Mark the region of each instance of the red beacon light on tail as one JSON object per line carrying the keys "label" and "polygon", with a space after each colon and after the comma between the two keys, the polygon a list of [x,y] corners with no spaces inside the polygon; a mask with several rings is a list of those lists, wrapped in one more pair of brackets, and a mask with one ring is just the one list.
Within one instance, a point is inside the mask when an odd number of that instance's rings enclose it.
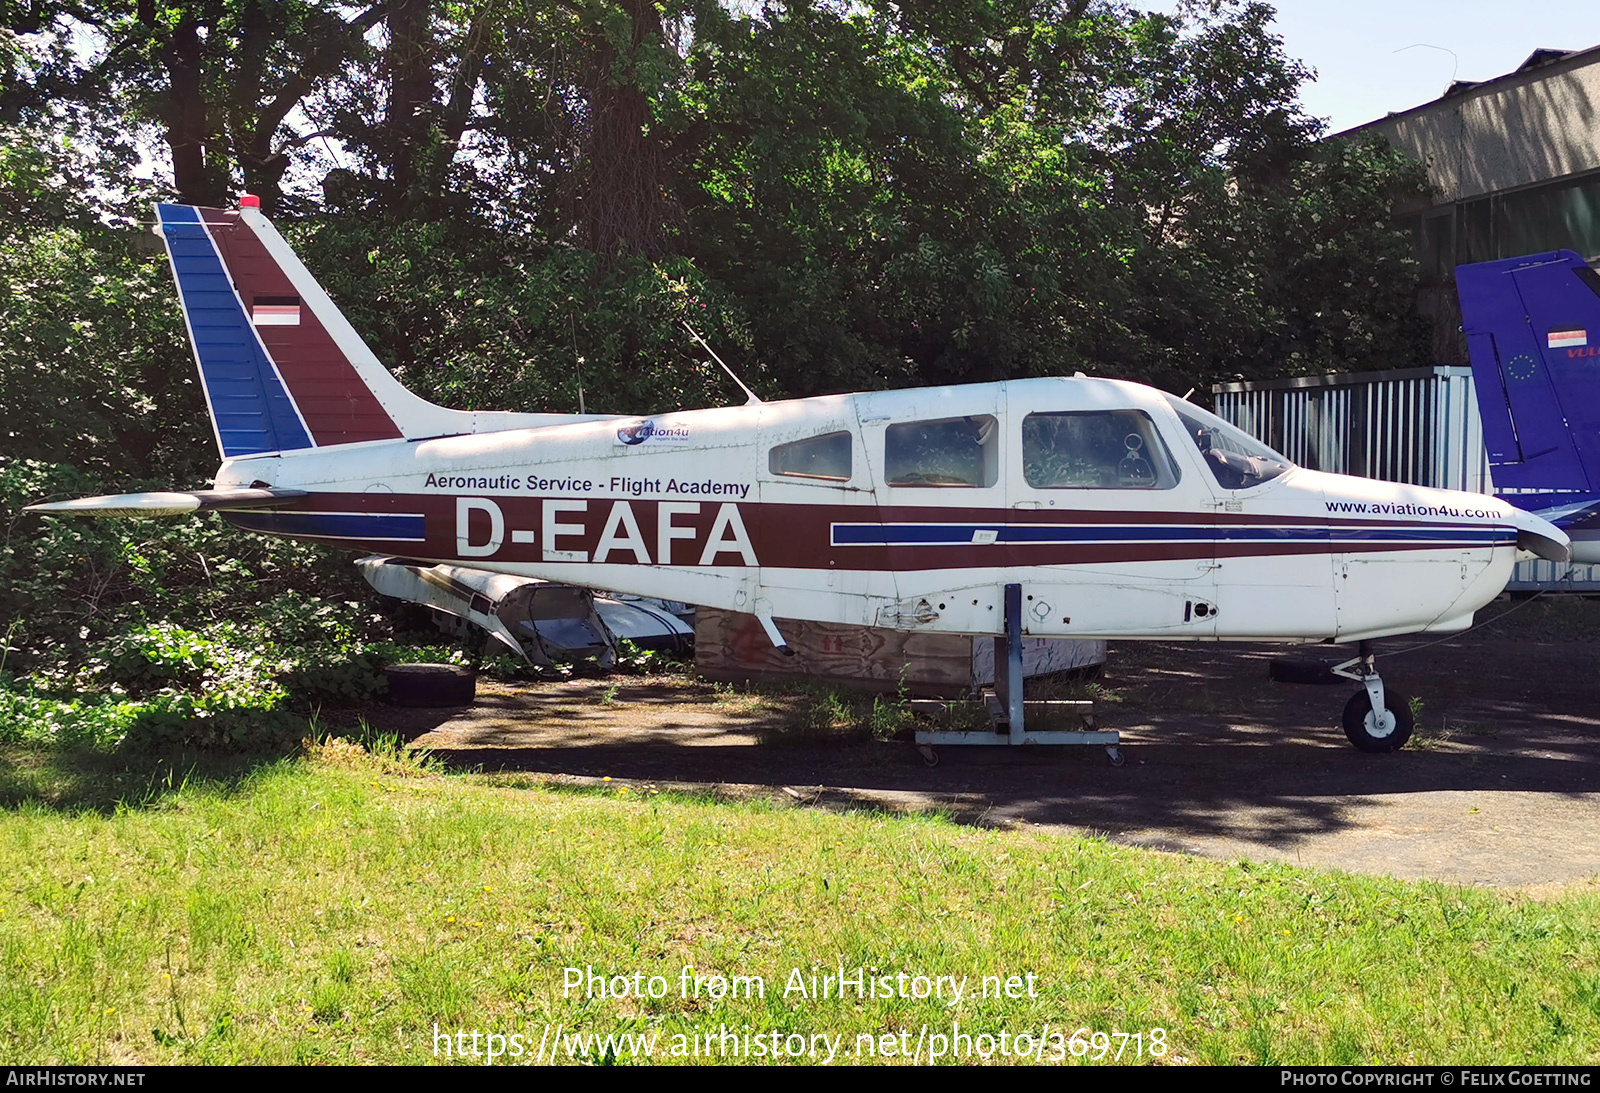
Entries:
{"label": "red beacon light on tail", "polygon": [[260,209],[260,197],[250,194],[242,194],[240,200],[240,207]]}

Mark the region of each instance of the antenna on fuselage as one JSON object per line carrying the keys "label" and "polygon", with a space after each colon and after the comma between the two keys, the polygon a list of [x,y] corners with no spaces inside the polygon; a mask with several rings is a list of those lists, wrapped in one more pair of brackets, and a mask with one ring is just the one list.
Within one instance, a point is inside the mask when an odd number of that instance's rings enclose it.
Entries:
{"label": "antenna on fuselage", "polygon": [[759,404],[763,401],[744,384],[728,365],[722,360],[710,346],[694,329],[685,319],[682,324],[685,328],[708,352],[712,357],[733,381],[748,397],[746,405]]}
{"label": "antenna on fuselage", "polygon": [[[578,382],[578,391],[579,411],[580,415],[586,415],[586,411],[582,378],[582,367],[586,359],[578,353],[575,325],[575,317],[569,312],[569,321],[572,338]],[[569,297],[569,304],[573,299]]]}

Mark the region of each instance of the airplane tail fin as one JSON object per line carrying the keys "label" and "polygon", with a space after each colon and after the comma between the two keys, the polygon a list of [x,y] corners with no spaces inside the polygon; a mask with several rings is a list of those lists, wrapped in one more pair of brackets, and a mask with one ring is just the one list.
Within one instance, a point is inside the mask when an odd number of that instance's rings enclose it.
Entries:
{"label": "airplane tail fin", "polygon": [[461,412],[434,405],[408,391],[388,372],[251,199],[246,196],[241,209],[223,210],[173,204],[158,204],[158,233],[165,241],[220,449],[225,459],[373,441],[435,437],[592,420],[582,415]]}
{"label": "airplane tail fin", "polygon": [[1497,491],[1517,493],[1591,493],[1600,489],[1600,275],[1573,252],[1566,250],[1457,267],[1457,285],[1487,449]]}
{"label": "airplane tail fin", "polygon": [[[238,210],[224,210],[165,203],[157,205],[157,233],[165,242],[218,444],[224,460],[373,442],[422,439],[603,420],[604,415],[458,411],[434,405],[408,391],[386,370],[249,196]],[[254,487],[113,495],[36,504],[26,510],[54,516],[169,517],[208,511],[236,511],[288,507],[306,495],[302,491]]]}

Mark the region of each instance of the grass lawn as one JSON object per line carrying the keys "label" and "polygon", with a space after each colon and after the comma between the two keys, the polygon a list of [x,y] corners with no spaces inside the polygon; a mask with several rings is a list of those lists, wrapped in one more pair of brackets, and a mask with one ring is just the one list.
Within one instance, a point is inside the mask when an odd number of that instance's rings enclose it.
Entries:
{"label": "grass lawn", "polygon": [[[614,783],[581,790],[485,776],[439,774],[411,760],[334,742],[295,759],[219,762],[195,770],[13,748],[0,751],[0,1050],[6,1063],[420,1063],[499,1046],[505,1062],[578,1059],[707,1058],[833,1057],[838,1062],[945,1051],[951,1057],[1065,1056],[1167,1062],[1578,1063],[1600,1058],[1600,892],[1590,886],[1544,902],[1488,891],[1173,856],[1051,833],[977,830],[944,820],[677,797]],[[569,989],[570,967],[606,977],[607,998]],[[846,996],[810,994],[844,967]],[[943,997],[910,997],[937,981]]]}

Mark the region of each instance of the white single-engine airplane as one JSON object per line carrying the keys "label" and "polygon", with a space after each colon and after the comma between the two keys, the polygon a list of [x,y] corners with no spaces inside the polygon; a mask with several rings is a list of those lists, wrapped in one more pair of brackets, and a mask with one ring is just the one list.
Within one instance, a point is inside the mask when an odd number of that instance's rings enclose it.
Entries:
{"label": "white single-engine airplane", "polygon": [[1076,377],[816,397],[632,418],[449,411],[406,391],[383,367],[248,196],[236,211],[163,204],[157,210],[224,461],[210,490],[94,498],[33,506],[33,511],[107,516],[170,515],[216,509],[238,527],[343,547],[753,613],[779,649],[786,645],[775,619],[796,619],[967,635],[998,635],[1016,649],[1020,636],[1360,643],[1359,654],[1335,670],[1362,685],[1343,714],[1350,741],[1367,752],[1398,749],[1412,728],[1407,702],[1385,692],[1368,641],[1389,635],[1458,631],[1505,586],[1520,550],[1565,560],[1568,537],[1547,521],[1487,496],[1309,472],[1187,401],[1133,383]]}

